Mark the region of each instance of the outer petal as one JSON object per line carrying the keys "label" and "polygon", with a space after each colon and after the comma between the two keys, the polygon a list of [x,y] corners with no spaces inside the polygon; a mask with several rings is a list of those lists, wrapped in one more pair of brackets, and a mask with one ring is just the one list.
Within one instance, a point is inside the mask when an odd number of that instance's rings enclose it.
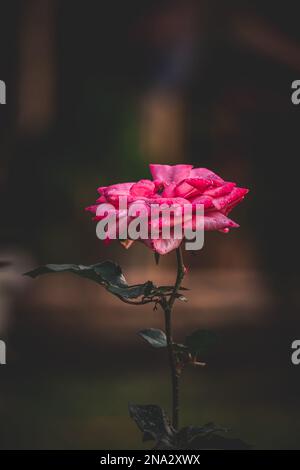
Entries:
{"label": "outer petal", "polygon": [[152,176],[154,180],[163,181],[167,183],[173,182],[177,183],[188,177],[193,167],[192,165],[186,165],[182,164],[178,165],[170,165],[150,164],[150,171]]}
{"label": "outer petal", "polygon": [[224,182],[224,180],[212,171],[205,168],[195,168],[191,170],[190,177],[191,178],[197,177],[210,180],[223,184]]}
{"label": "outer petal", "polygon": [[96,214],[97,209],[98,205],[99,204],[94,204],[96,205],[92,205],[85,208],[86,211],[91,212],[94,214]]}
{"label": "outer petal", "polygon": [[[230,228],[237,228],[240,226],[237,224],[222,213],[217,211],[211,211],[204,215],[204,222],[201,216],[197,221],[199,225],[197,227],[204,227],[204,231],[229,231]],[[192,219],[188,219],[185,224],[184,229],[196,230],[196,219],[195,214]]]}
{"label": "outer petal", "polygon": [[118,184],[110,186],[104,189],[104,195],[107,201],[108,202],[114,204],[118,207],[119,198],[121,197],[125,197],[127,196],[129,200],[133,199],[130,194],[130,190],[134,183],[120,183],[122,184]]}
{"label": "outer petal", "polygon": [[101,195],[105,192],[103,191],[108,187],[104,186],[101,186],[97,188],[97,192]]}
{"label": "outer petal", "polygon": [[225,212],[227,214],[240,202],[244,199],[245,195],[248,193],[248,189],[235,187],[229,194],[217,198],[213,198],[213,203],[215,208],[218,210]]}
{"label": "outer petal", "polygon": [[105,197],[106,196],[103,195],[99,196],[96,200],[96,202],[100,204],[101,203],[105,203],[107,202]]}
{"label": "outer petal", "polygon": [[220,212],[217,211],[213,212],[213,211],[206,214],[205,213],[204,224],[204,229],[207,231],[212,231],[216,230],[223,231],[224,229],[237,228],[240,226]]}
{"label": "outer petal", "polygon": [[108,190],[112,190],[129,191],[130,187],[135,183],[131,182],[126,182],[124,183],[119,183],[107,186],[101,186],[97,188],[97,192],[101,195],[100,196],[104,194]]}
{"label": "outer petal", "polygon": [[142,240],[144,244],[150,248],[154,251],[161,255],[164,255],[178,248],[182,242],[182,239],[175,239],[171,238],[173,239],[162,239],[150,240],[152,239],[146,240]]}

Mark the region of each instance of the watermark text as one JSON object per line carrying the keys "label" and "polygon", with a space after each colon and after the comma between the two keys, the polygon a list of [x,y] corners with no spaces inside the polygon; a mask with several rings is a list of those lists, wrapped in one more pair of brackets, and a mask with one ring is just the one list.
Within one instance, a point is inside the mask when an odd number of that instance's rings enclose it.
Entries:
{"label": "watermark text", "polygon": [[2,340],[0,340],[0,365],[5,365],[6,363],[6,343]]}

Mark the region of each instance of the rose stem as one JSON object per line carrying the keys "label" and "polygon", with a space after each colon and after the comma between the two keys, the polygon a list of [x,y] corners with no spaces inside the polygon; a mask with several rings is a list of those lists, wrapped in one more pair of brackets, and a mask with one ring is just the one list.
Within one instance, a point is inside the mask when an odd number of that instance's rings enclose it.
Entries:
{"label": "rose stem", "polygon": [[171,295],[168,301],[164,302],[162,306],[164,310],[165,318],[165,330],[167,339],[167,343],[169,362],[171,374],[172,390],[172,423],[173,427],[177,430],[179,425],[179,377],[180,373],[177,369],[176,364],[176,358],[174,353],[172,335],[172,311],[173,305],[176,299],[177,294],[180,288],[185,272],[181,248],[176,249],[177,265],[177,275],[175,284]]}

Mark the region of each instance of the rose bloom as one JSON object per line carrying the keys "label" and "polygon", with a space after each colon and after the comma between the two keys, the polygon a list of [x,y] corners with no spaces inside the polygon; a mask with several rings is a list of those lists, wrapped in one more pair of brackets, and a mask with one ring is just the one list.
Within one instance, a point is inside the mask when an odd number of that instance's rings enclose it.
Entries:
{"label": "rose bloom", "polygon": [[[136,182],[115,184],[98,188],[99,197],[94,205],[85,209],[91,212],[97,214],[97,208],[103,204],[108,204],[112,207],[109,211],[115,213],[117,225],[116,236],[112,238],[118,238],[122,228],[122,223],[129,224],[134,217],[128,215],[131,205],[139,205],[150,215],[151,205],[155,204],[182,207],[186,204],[191,204],[194,209],[198,203],[204,206],[204,231],[215,231],[228,232],[230,228],[235,228],[240,226],[228,217],[232,209],[243,200],[249,189],[237,187],[235,183],[225,181],[215,173],[205,168],[195,168],[191,165],[170,165],[150,164],[150,170],[153,180],[145,179]],[[149,238],[139,240],[158,254],[165,254],[179,247],[183,239],[177,239],[172,235],[167,239],[161,237],[153,239]],[[126,200],[128,209],[126,214],[119,207],[121,197]],[[130,240],[121,240],[120,236],[120,240],[125,247],[129,247],[134,242]],[[109,243],[111,239],[108,231],[104,242]],[[166,223],[163,217],[159,221],[160,228]],[[93,220],[101,220],[104,215],[96,215]],[[190,220],[192,226],[195,220]],[[171,218],[171,225],[175,223]]]}

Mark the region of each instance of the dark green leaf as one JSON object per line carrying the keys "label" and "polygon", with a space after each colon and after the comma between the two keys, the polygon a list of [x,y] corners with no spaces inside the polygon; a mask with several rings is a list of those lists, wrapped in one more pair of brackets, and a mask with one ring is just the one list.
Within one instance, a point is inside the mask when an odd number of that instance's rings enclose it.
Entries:
{"label": "dark green leaf", "polygon": [[156,440],[156,448],[172,448],[172,440],[175,433],[169,422],[169,421],[164,411],[158,405],[139,405],[129,404],[129,412],[131,417],[136,423],[143,434],[143,440]]}
{"label": "dark green leaf", "polygon": [[107,286],[107,290],[116,295],[124,298],[131,299],[137,298],[143,296],[147,297],[152,293],[150,292],[155,291],[155,287],[151,281],[147,281],[146,283],[138,285],[123,287],[116,286],[112,284]]}
{"label": "dark green leaf", "polygon": [[39,267],[24,274],[34,278],[43,274],[68,272],[93,280],[101,285],[105,282],[109,284],[111,283],[117,286],[122,287],[126,287],[127,285],[126,281],[122,273],[120,266],[115,263],[111,261],[104,261],[104,262],[88,266],[83,265],[69,264],[48,264],[44,266]]}
{"label": "dark green leaf", "polygon": [[154,256],[156,265],[160,264],[159,263],[160,257],[159,253],[155,252],[154,251]]}
{"label": "dark green leaf", "polygon": [[162,330],[151,328],[150,329],[146,329],[138,332],[139,337],[140,336],[152,346],[152,347],[157,348],[162,348],[167,347],[167,339],[165,334]]}
{"label": "dark green leaf", "polygon": [[41,275],[51,273],[58,273],[69,272],[94,281],[102,285],[113,294],[125,299],[135,299],[142,296],[149,296],[153,290],[155,292],[156,288],[151,281],[149,281],[143,284],[131,286],[128,285],[119,265],[111,261],[105,261],[90,266],[71,264],[48,264],[35,269],[35,270],[25,273],[25,275],[35,278]]}
{"label": "dark green leaf", "polygon": [[205,330],[197,330],[190,335],[186,337],[185,343],[188,348],[191,352],[193,354],[201,354],[205,352],[209,349],[209,347],[215,343],[216,339],[216,338],[215,334],[209,331]]}

